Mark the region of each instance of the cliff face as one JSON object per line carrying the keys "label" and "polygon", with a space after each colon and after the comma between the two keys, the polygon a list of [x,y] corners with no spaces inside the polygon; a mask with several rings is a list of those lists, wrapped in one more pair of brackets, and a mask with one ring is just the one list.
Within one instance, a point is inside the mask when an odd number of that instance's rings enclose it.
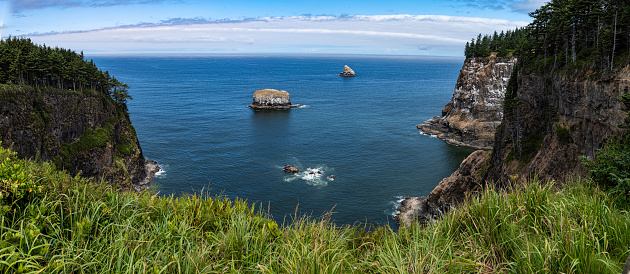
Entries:
{"label": "cliff face", "polygon": [[403,225],[416,220],[426,222],[449,210],[465,199],[466,195],[472,195],[485,183],[492,183],[500,187],[536,176],[543,180],[555,180],[561,182],[568,176],[587,175],[580,162],[580,156],[594,157],[597,149],[603,147],[607,139],[612,135],[619,135],[623,131],[616,126],[623,122],[627,115],[628,110],[618,99],[621,95],[630,91],[630,66],[627,66],[611,78],[604,80],[589,80],[588,76],[571,78],[560,76],[540,75],[520,72],[514,80],[512,92],[506,95],[506,103],[505,114],[495,136],[492,152],[478,151],[470,155],[450,177],[441,181],[427,198],[408,198],[417,203],[412,207],[400,206],[401,213],[398,218]]}
{"label": "cliff face", "polygon": [[135,131],[127,115],[109,98],[103,95],[51,90],[43,91],[29,87],[1,87],[0,92],[0,140],[3,147],[11,147],[21,158],[38,158],[44,161],[52,161],[58,168],[62,168],[74,175],[80,173],[85,176],[114,182],[121,187],[139,189],[150,182],[158,169],[157,164],[144,158]]}
{"label": "cliff face", "polygon": [[497,57],[493,55],[489,57],[473,58],[467,58],[460,72],[452,98],[442,111],[442,115],[429,119],[416,127],[425,133],[435,135],[439,138],[453,144],[480,149],[491,149],[494,138],[495,130],[502,120],[503,100],[506,86],[515,63],[517,59],[513,57]]}
{"label": "cliff face", "polygon": [[532,74],[518,74],[516,88],[512,95],[515,103],[506,115],[495,137],[495,147],[486,179],[502,185],[511,180],[537,175],[543,179],[563,181],[568,176],[576,174],[585,175],[579,156],[594,157],[597,149],[602,147],[611,135],[619,135],[623,131],[616,126],[624,121],[628,109],[617,99],[630,90],[630,67],[626,66],[614,76],[605,80],[569,79],[556,76],[544,76]]}

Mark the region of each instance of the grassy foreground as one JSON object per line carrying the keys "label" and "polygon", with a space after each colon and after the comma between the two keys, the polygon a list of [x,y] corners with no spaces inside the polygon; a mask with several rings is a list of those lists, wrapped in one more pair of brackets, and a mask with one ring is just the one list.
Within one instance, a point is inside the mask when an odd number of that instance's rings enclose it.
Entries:
{"label": "grassy foreground", "polygon": [[424,228],[412,225],[395,232],[385,227],[370,229],[354,226],[337,226],[329,221],[329,215],[318,219],[298,217],[281,225],[266,217],[263,211],[243,201],[202,194],[198,196],[165,197],[148,193],[122,193],[104,184],[94,184],[85,179],[56,171],[51,165],[16,159],[9,151],[0,148],[0,200],[4,208],[0,222],[0,273],[214,273],[237,272],[290,273],[458,273],[466,272],[569,273],[619,273],[630,248],[630,214],[617,208],[605,194],[581,181],[566,184],[562,190],[534,181],[505,193],[489,188],[481,195],[443,219]]}

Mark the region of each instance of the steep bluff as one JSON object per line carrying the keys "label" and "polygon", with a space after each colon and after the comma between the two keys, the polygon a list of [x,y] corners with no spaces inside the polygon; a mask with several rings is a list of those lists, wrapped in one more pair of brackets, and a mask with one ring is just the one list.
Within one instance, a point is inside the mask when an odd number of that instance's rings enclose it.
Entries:
{"label": "steep bluff", "polygon": [[524,64],[520,64],[516,74],[510,79],[511,91],[505,95],[505,114],[495,136],[492,151],[478,151],[470,155],[450,177],[442,180],[427,198],[409,198],[418,204],[412,207],[402,205],[399,209],[401,213],[398,218],[403,225],[415,220],[425,222],[433,219],[461,203],[467,195],[473,195],[485,183],[491,183],[501,187],[536,176],[543,180],[554,180],[562,182],[567,176],[586,175],[581,163],[580,156],[591,158],[595,156],[596,150],[602,147],[610,136],[621,134],[622,130],[616,126],[626,118],[628,109],[617,99],[623,94],[630,91],[630,66],[626,66],[609,78],[591,80],[589,75],[569,76],[558,74],[552,75],[527,72]]}
{"label": "steep bluff", "polygon": [[513,57],[498,57],[494,54],[489,57],[466,58],[460,72],[452,98],[442,111],[442,115],[428,120],[416,127],[425,133],[434,135],[452,144],[480,149],[491,149],[496,128],[501,123],[503,108],[503,100],[507,83],[517,58]]}
{"label": "steep bluff", "polygon": [[589,158],[595,157],[596,149],[603,147],[607,139],[612,135],[620,135],[623,130],[616,126],[624,121],[628,110],[618,99],[622,94],[630,92],[630,66],[626,66],[608,79],[589,80],[588,75],[577,77],[568,77],[560,75],[543,75],[519,71],[512,93],[506,95],[512,103],[506,107],[506,114],[495,136],[495,145],[486,180],[502,185],[517,178],[530,178],[535,175],[542,179],[563,181],[566,176],[585,175],[585,171],[580,163],[580,155]]}
{"label": "steep bluff", "polygon": [[128,116],[112,99],[105,95],[48,89],[44,90],[23,86],[0,87],[0,139],[3,147],[10,147],[22,158],[38,158],[44,161],[50,161],[58,167],[66,170],[73,175],[80,173],[86,176],[113,182],[124,188],[141,189],[151,181],[158,168],[155,162],[145,159],[133,128]]}

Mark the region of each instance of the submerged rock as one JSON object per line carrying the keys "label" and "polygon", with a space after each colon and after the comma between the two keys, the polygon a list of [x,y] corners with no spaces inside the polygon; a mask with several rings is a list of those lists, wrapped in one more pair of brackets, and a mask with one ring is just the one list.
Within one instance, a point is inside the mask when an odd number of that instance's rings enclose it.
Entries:
{"label": "submerged rock", "polygon": [[349,67],[350,66],[344,65],[344,69],[343,72],[339,73],[338,75],[345,77],[353,77],[355,76],[355,72]]}
{"label": "submerged rock", "polygon": [[273,89],[265,89],[261,90],[257,90],[253,95],[253,103],[249,105],[250,108],[257,109],[284,109],[302,106],[303,105],[292,105],[290,99],[289,93],[285,91],[281,91]]}

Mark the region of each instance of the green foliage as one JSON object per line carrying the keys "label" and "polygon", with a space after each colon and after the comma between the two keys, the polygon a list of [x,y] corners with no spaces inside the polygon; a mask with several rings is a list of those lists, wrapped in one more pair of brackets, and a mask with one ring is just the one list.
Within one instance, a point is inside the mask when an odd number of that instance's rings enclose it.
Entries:
{"label": "green foliage", "polygon": [[51,87],[66,91],[80,91],[86,93],[90,93],[94,91],[112,98],[126,111],[126,101],[133,98],[128,93],[128,86],[109,74],[98,69],[92,60],[86,61],[82,51],[79,55],[74,51],[62,48],[36,45],[28,38],[10,37],[0,41],[0,85],[26,85],[36,87]]}
{"label": "green foliage", "polygon": [[12,211],[22,207],[39,194],[41,193],[41,187],[38,182],[40,182],[31,174],[29,174],[16,158],[16,153],[2,149],[0,152],[0,217],[4,216]]}
{"label": "green foliage", "polygon": [[[423,227],[416,225],[400,228],[397,233],[386,227],[338,226],[331,222],[332,213],[316,218],[293,216],[278,224],[255,205],[243,201],[204,193],[188,196],[160,196],[149,192],[137,193],[120,192],[106,184],[97,184],[56,171],[50,165],[16,160],[26,174],[38,179],[43,189],[37,200],[30,199],[17,209],[13,218],[0,218],[0,273],[36,272],[51,273],[281,273],[474,273],[505,272],[528,273],[619,273],[628,253],[630,226],[630,214],[617,209],[607,195],[583,182],[565,183],[562,191],[552,185],[534,181],[506,192],[490,188],[446,216],[442,220]],[[0,149],[0,161],[10,158],[8,150]]]}
{"label": "green foliage", "polygon": [[[597,150],[597,159],[592,159],[582,158],[583,165],[588,169],[593,180],[614,196],[616,196],[618,201],[626,205],[630,205],[630,134],[627,133],[622,137],[615,136],[609,139],[604,148]],[[625,93],[618,99],[627,106],[630,106],[630,94],[626,89]],[[630,111],[623,124],[620,124],[619,127],[624,128],[630,128]]]}
{"label": "green foliage", "polygon": [[515,108],[519,105],[519,98],[517,97],[518,87],[518,69],[513,69],[509,80],[508,81],[504,97],[504,103],[503,108],[504,108],[503,112],[506,117],[511,117],[514,113]]}
{"label": "green foliage", "polygon": [[517,53],[526,65],[527,69],[538,72],[565,72],[571,74],[589,75],[594,78],[601,79],[616,69],[624,67],[628,63],[630,54],[630,19],[630,5],[623,1],[613,0],[552,0],[530,14],[533,20],[527,27],[492,35],[480,35],[466,44],[464,53],[467,58],[489,56],[491,52],[496,51],[498,57],[507,56],[512,52]]}
{"label": "green foliage", "polygon": [[573,143],[574,141],[570,134],[570,132],[568,128],[560,126],[557,126],[556,129],[557,136],[560,143],[565,144]]}
{"label": "green foliage", "polygon": [[620,202],[626,203],[630,203],[630,134],[623,137],[614,137],[609,140],[604,148],[597,150],[597,156],[596,160],[583,158],[583,162],[586,168],[590,170],[590,174],[593,180],[605,190],[612,194],[617,196]]}
{"label": "green foliage", "polygon": [[543,142],[545,136],[543,132],[540,132],[535,134],[531,134],[521,140],[521,145],[522,149],[521,156],[522,162],[529,162],[529,160],[535,156],[542,146]]}
{"label": "green foliage", "polygon": [[[630,92],[629,94],[628,89],[627,86],[624,93],[618,100],[621,102],[628,108],[630,108]],[[624,120],[624,124],[617,125],[621,128],[630,128],[630,110],[627,114],[627,116]]]}
{"label": "green foliage", "polygon": [[112,135],[114,130],[112,122],[110,121],[103,127],[97,127],[92,130],[88,129],[78,139],[75,143],[67,144],[66,143],[62,144],[58,157],[56,158],[55,163],[61,166],[70,166],[70,161],[76,159],[77,155],[82,152],[87,152],[96,147],[105,147],[112,139]]}
{"label": "green foliage", "polygon": [[524,44],[524,40],[528,39],[528,31],[524,28],[518,28],[512,31],[511,30],[503,31],[499,34],[495,31],[493,36],[479,34],[476,39],[473,38],[470,43],[467,42],[465,47],[464,54],[466,58],[481,57],[486,57],[490,56],[492,52],[497,52],[497,57],[510,57],[515,50],[520,49],[520,45]]}
{"label": "green foliage", "polygon": [[616,68],[625,66],[628,62],[627,55],[630,44],[630,40],[627,34],[630,30],[630,6],[623,1],[609,0],[553,0],[530,14],[534,21],[528,27],[531,39],[528,40],[528,50],[524,56],[527,62],[535,63],[537,68],[544,72],[562,70],[572,73],[578,71],[610,71]]}

